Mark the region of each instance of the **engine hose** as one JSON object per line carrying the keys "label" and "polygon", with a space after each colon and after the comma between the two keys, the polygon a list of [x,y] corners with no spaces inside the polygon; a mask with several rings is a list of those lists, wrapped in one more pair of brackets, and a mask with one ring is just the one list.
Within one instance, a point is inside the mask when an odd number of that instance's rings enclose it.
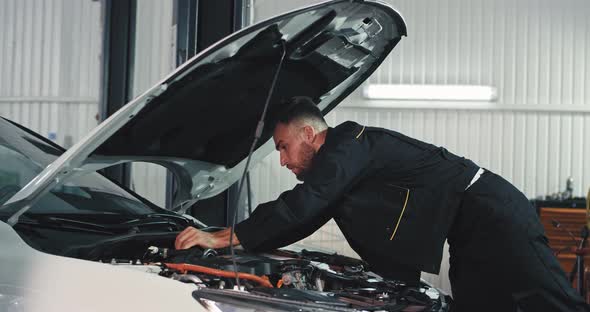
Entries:
{"label": "engine hose", "polygon": [[168,268],[178,270],[184,273],[189,271],[207,274],[221,277],[234,278],[237,274],[240,279],[250,280],[258,283],[262,286],[270,288],[273,288],[273,286],[270,282],[266,276],[259,276],[247,273],[245,273],[215,269],[203,266],[189,264],[183,263],[179,264],[169,263],[163,263]]}

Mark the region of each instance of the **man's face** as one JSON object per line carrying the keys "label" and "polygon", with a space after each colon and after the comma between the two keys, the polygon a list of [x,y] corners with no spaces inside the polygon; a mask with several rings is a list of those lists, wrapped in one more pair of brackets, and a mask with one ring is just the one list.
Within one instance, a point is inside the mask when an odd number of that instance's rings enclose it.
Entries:
{"label": "man's face", "polygon": [[276,126],[273,137],[276,148],[280,154],[280,162],[281,166],[285,166],[295,174],[298,180],[303,181],[307,170],[311,167],[312,160],[315,155],[315,151],[312,145],[313,139],[315,134],[313,130],[310,126],[302,126],[295,122],[288,124],[280,123]]}

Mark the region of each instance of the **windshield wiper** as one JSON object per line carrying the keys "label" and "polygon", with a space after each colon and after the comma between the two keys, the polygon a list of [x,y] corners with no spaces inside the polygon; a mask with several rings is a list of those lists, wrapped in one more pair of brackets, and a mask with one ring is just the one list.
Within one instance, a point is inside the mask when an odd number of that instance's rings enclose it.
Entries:
{"label": "windshield wiper", "polygon": [[[144,215],[143,214],[140,218],[134,219],[136,220],[140,220],[159,217],[165,218],[169,218],[173,219],[180,220],[184,222],[183,226],[198,226],[198,228],[204,228],[208,227],[206,224],[197,219],[192,216],[184,214],[170,213],[152,213]],[[126,221],[129,222],[131,221]]]}
{"label": "windshield wiper", "polygon": [[192,224],[191,220],[185,217],[178,215],[174,214],[158,213],[149,213],[151,214],[142,215],[134,219],[129,220],[120,224],[134,224],[138,223],[142,224],[143,223],[148,224],[152,222],[164,222],[173,224],[178,225],[182,225],[187,226]]}
{"label": "windshield wiper", "polygon": [[114,232],[102,225],[88,222],[67,219],[55,217],[45,216],[38,216],[22,215],[19,221],[16,225],[30,226],[41,227],[49,227],[57,229],[69,230],[93,233],[106,234],[115,234]]}
{"label": "windshield wiper", "polygon": [[171,218],[184,221],[184,222],[189,223],[191,222],[191,220],[181,215],[180,215],[173,213],[167,214],[169,213],[149,213],[151,214],[142,215],[141,218],[137,218],[139,219],[154,218],[160,217],[167,218]]}
{"label": "windshield wiper", "polygon": [[118,224],[106,225],[106,228],[111,229],[120,229],[134,230],[134,232],[140,232],[140,227],[155,226],[168,226],[168,231],[178,231],[182,230],[188,226],[194,225],[194,221],[181,215],[162,213],[149,213],[151,214],[141,215],[136,218],[128,220]]}
{"label": "windshield wiper", "polygon": [[166,232],[180,231],[188,226],[197,224],[192,219],[172,213],[149,213],[151,214],[140,215],[134,218],[118,223],[95,223],[72,218],[58,216],[27,214],[23,215],[17,224],[22,224],[31,227],[50,227],[54,229],[58,229],[78,231],[93,233],[108,234],[136,233],[143,232],[142,229],[151,228],[164,228]]}
{"label": "windshield wiper", "polygon": [[162,213],[155,213],[146,215],[120,223],[112,224],[99,224],[90,222],[67,218],[43,215],[23,215],[23,218],[19,220],[19,224],[21,223],[33,226],[49,226],[66,230],[75,230],[108,234],[125,233],[133,232],[134,233],[141,232],[139,228],[146,227],[152,227],[157,226],[161,227],[166,226],[168,231],[180,230],[191,224],[189,219],[179,216]]}

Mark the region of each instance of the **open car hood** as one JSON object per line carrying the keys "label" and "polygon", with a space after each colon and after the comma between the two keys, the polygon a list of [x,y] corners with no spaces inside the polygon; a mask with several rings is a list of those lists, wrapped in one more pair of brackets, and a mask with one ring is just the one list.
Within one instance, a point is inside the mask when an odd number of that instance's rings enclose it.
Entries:
{"label": "open car hood", "polygon": [[273,120],[283,107],[284,101],[294,96],[308,96],[325,115],[369,77],[406,33],[404,19],[391,7],[381,2],[340,0],[327,2],[294,11],[259,23],[228,36],[194,57],[157,84],[112,115],[45,169],[5,204],[20,207],[8,223],[13,223],[43,194],[73,175],[80,175],[122,163],[138,161],[160,164],[174,173],[178,188],[174,200],[174,206],[192,203],[200,198],[212,197],[225,190],[239,179],[246,164],[246,158],[273,79],[284,53],[284,58],[270,102],[264,129],[252,157],[253,164],[262,159],[275,148],[271,141]]}

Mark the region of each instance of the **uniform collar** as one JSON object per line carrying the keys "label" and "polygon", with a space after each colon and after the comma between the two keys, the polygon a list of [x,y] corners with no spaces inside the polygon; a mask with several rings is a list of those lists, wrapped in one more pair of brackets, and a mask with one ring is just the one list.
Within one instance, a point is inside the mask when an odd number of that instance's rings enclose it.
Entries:
{"label": "uniform collar", "polygon": [[357,139],[357,136],[365,131],[365,126],[364,126],[352,121],[346,121],[335,127],[328,127],[326,137],[323,145],[318,149],[318,154],[325,150],[336,146],[345,141],[353,139]]}
{"label": "uniform collar", "polygon": [[352,121],[346,121],[335,127],[334,128],[330,127],[328,128],[324,145],[328,145],[337,144],[343,140],[356,139],[365,131],[365,126],[364,126]]}

